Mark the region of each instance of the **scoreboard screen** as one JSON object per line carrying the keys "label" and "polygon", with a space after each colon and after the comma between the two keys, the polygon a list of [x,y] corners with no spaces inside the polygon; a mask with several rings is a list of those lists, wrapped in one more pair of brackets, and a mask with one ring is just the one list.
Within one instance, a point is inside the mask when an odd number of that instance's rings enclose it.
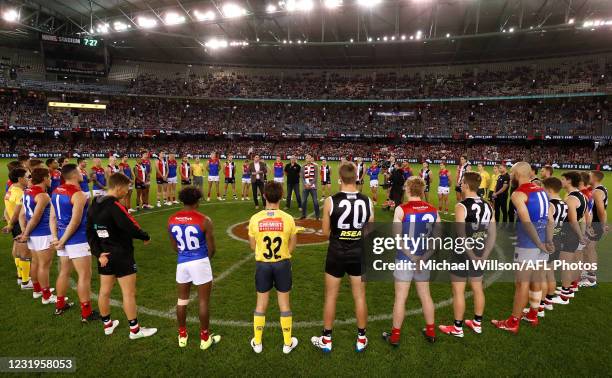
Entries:
{"label": "scoreboard screen", "polygon": [[47,72],[74,75],[105,76],[108,71],[108,63],[106,47],[101,39],[85,37],[85,38],[41,34],[41,44],[45,65]]}

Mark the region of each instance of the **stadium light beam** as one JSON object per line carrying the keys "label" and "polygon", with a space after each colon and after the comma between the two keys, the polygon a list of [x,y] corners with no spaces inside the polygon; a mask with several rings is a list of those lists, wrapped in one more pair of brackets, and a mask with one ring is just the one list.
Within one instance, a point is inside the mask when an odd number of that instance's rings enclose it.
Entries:
{"label": "stadium light beam", "polygon": [[277,11],[277,7],[273,4],[269,4],[268,6],[267,4],[266,11],[268,13],[275,13]]}
{"label": "stadium light beam", "polygon": [[363,7],[370,8],[371,8],[381,3],[383,1],[381,0],[357,0],[357,4]]}
{"label": "stadium light beam", "polygon": [[211,38],[207,43],[206,41],[205,46],[214,50],[217,49],[224,48],[228,47],[228,42],[225,40],[219,40],[215,38]]}
{"label": "stadium light beam", "polygon": [[285,4],[285,9],[289,12],[300,11],[304,11],[306,12],[311,10],[314,8],[314,4],[313,0],[288,0]]}
{"label": "stadium light beam", "polygon": [[247,11],[239,5],[231,3],[226,3],[228,4],[223,5],[222,10],[223,15],[227,18],[236,18],[244,16],[247,14]]}
{"label": "stadium light beam", "polygon": [[325,0],[324,2],[324,6],[328,9],[334,9],[339,7],[343,5],[343,1],[341,0]]}
{"label": "stadium light beam", "polygon": [[214,12],[212,11],[201,12],[195,9],[194,14],[196,20],[201,21],[211,21],[215,19],[216,17]]}
{"label": "stadium light beam", "polygon": [[157,21],[153,18],[145,17],[146,16],[141,16],[137,18],[137,22],[140,27],[147,29],[155,27],[157,25]]}
{"label": "stadium light beam", "polygon": [[9,9],[4,12],[2,16],[3,20],[4,20],[11,23],[19,21],[19,14],[17,10],[15,9]]}
{"label": "stadium light beam", "polygon": [[114,30],[119,32],[127,30],[129,27],[129,25],[123,22],[117,21],[113,23],[113,28]]}
{"label": "stadium light beam", "polygon": [[101,23],[96,26],[96,32],[100,34],[107,34],[110,30],[110,25],[106,23]]}
{"label": "stadium light beam", "polygon": [[175,25],[180,24],[185,22],[185,18],[184,16],[174,12],[167,12],[164,18],[164,21],[166,25]]}

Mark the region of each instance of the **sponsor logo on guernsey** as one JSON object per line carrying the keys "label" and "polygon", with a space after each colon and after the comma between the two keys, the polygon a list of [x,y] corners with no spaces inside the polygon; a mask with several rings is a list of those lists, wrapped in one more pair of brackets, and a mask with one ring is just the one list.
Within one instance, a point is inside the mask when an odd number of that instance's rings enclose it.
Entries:
{"label": "sponsor logo on guernsey", "polygon": [[187,216],[183,216],[181,217],[175,217],[175,220],[181,222],[187,221],[191,221],[194,219],[191,217]]}
{"label": "sponsor logo on guernsey", "polygon": [[258,226],[259,232],[279,231],[283,231],[284,227],[284,224],[281,218],[267,218],[269,219],[264,219],[258,222]]}

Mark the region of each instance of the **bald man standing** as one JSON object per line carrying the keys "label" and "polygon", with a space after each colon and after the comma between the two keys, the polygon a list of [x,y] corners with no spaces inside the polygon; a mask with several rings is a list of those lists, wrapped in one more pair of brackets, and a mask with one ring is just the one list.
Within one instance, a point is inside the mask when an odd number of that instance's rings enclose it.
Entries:
{"label": "bald man standing", "polygon": [[[525,162],[519,162],[514,165],[511,170],[513,178],[516,182],[517,188],[511,196],[511,200],[516,209],[518,218],[517,229],[517,242],[514,255],[514,262],[521,264],[530,264],[534,266],[521,265],[521,269],[515,273],[515,292],[512,313],[507,320],[492,320],[493,325],[497,328],[518,334],[520,319],[524,320],[534,326],[538,325],[538,311],[542,295],[541,285],[543,269],[538,264],[542,264],[549,259],[547,255],[555,251],[552,243],[553,229],[549,226],[554,225],[553,214],[548,196],[543,188],[531,182],[531,166]],[[529,311],[523,315],[523,308],[529,303]]]}

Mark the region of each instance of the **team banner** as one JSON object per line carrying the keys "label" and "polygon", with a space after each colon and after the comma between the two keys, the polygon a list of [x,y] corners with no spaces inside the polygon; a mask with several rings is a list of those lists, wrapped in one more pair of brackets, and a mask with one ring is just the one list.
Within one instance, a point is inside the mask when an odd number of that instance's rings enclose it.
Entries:
{"label": "team banner", "polygon": [[[586,230],[585,235],[577,236],[568,224],[548,229],[548,223],[522,225],[472,222],[465,223],[453,222],[435,222],[435,214],[419,213],[407,216],[408,221],[404,223],[369,223],[364,229],[362,260],[365,281],[422,281],[435,282],[464,281],[468,278],[482,279],[486,282],[512,282],[519,281],[540,282],[547,279],[558,282],[564,280],[571,282],[587,272],[597,276],[597,281],[608,282],[612,280],[612,255],[600,254],[598,259],[594,259],[583,252],[597,244],[607,245],[609,238],[600,223]],[[542,241],[535,244],[530,235],[533,231]]]}

